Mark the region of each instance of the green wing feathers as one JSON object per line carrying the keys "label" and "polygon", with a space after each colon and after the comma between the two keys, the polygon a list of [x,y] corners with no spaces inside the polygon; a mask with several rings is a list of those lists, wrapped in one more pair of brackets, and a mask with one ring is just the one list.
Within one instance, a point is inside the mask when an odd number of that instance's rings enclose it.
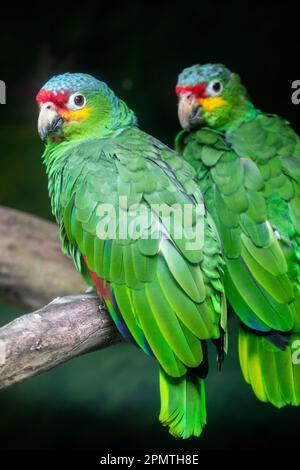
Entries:
{"label": "green wing feathers", "polygon": [[250,330],[240,329],[240,361],[246,381],[250,383],[256,394],[262,401],[269,401],[280,407],[286,404],[298,404],[297,385],[297,367],[292,365],[290,345],[283,351],[272,346],[261,334],[273,330],[299,334],[300,317],[299,288],[300,284],[299,255],[300,205],[300,140],[286,122],[276,116],[270,116],[260,113],[254,118],[224,133],[205,128],[188,133],[181,132],[176,141],[177,147],[194,168],[207,206],[215,221],[221,241],[225,263],[225,289],[227,297],[235,312]]}
{"label": "green wing feathers", "polygon": [[[62,228],[68,242],[67,249],[73,257],[85,259],[90,271],[106,285],[104,298],[110,312],[118,325],[118,311],[135,342],[147,353],[150,349],[160,365],[162,407],[161,420],[170,427],[170,432],[181,437],[199,435],[205,423],[205,403],[203,379],[197,378],[197,367],[207,358],[201,341],[219,337],[226,329],[226,304],[223,286],[223,265],[218,237],[215,227],[202,205],[202,195],[194,178],[193,169],[179,156],[137,129],[131,129],[115,139],[101,139],[83,143],[74,149],[64,169],[65,186],[62,198]],[[191,216],[186,226],[172,209],[173,205],[183,207],[188,204],[192,207]],[[198,246],[192,244],[198,236],[193,234],[199,221],[204,232],[203,244]],[[102,211],[103,204],[110,204],[114,211]],[[163,206],[162,212],[155,208],[158,204]],[[139,207],[139,217],[132,207]],[[178,238],[176,234],[180,228],[182,236]],[[78,269],[84,270],[82,261]],[[191,376],[189,370],[196,370]]]}

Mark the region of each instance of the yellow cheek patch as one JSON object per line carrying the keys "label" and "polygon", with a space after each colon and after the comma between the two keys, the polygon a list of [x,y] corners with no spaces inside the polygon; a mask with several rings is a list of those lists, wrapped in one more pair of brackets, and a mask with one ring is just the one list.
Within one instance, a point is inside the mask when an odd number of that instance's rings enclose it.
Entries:
{"label": "yellow cheek patch", "polygon": [[203,108],[205,110],[209,112],[210,112],[221,106],[225,106],[229,103],[227,101],[222,98],[218,96],[216,97],[200,98],[198,101],[198,102]]}
{"label": "yellow cheek patch", "polygon": [[70,110],[62,110],[60,113],[63,118],[67,120],[72,120],[79,121],[85,119],[90,115],[92,108],[88,106],[80,110],[74,110],[76,111]]}

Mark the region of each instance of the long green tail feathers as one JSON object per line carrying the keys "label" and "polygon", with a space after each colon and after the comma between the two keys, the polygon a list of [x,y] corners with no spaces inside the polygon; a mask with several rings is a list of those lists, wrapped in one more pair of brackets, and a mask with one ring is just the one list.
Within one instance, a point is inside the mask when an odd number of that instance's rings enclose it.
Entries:
{"label": "long green tail feathers", "polygon": [[289,338],[288,343],[283,350],[271,343],[267,338],[240,327],[239,334],[239,355],[241,367],[245,380],[252,388],[258,399],[264,402],[269,402],[279,408],[287,405],[300,406],[300,362],[299,346],[300,333],[294,334]]}
{"label": "long green tail feathers", "polygon": [[205,389],[204,379],[199,378],[194,371],[190,370],[183,376],[179,378],[170,377],[160,367],[160,385],[161,407],[159,418],[163,425],[169,427],[169,431],[174,437],[178,437],[186,439],[192,436],[200,436],[206,423],[206,412]]}

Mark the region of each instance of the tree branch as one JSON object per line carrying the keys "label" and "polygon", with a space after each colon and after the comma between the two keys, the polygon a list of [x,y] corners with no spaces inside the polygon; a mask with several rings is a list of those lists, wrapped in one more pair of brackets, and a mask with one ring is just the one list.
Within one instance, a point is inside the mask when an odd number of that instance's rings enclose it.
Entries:
{"label": "tree branch", "polygon": [[[40,308],[36,311],[20,317],[0,329],[0,389],[21,381],[50,369],[57,365],[81,354],[120,342],[121,338],[104,307],[99,310],[100,299],[92,294],[60,296],[82,292],[86,287],[71,261],[61,253],[57,226],[31,215],[0,207],[0,295],[25,307]],[[58,296],[55,300],[43,307],[46,302]]]}
{"label": "tree branch", "polygon": [[120,337],[112,323],[111,319],[104,308],[99,310],[99,298],[93,295],[78,295],[56,299],[41,309],[29,314],[20,317],[0,329],[0,389],[46,371],[67,360],[92,350],[103,348],[120,341]]}

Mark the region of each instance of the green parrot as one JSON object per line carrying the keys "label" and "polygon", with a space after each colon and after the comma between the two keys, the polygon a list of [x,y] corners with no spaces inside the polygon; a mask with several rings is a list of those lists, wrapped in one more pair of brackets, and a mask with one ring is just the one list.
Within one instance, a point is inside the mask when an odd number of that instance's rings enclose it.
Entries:
{"label": "green parrot", "polygon": [[233,73],[221,64],[195,65],[185,69],[179,76],[176,88],[179,121],[183,129],[176,138],[176,148],[194,168],[208,210],[213,218],[220,236],[226,266],[224,280],[226,296],[234,311],[241,320],[239,335],[239,355],[241,367],[246,382],[250,384],[256,396],[263,402],[269,402],[278,407],[286,405],[300,405],[300,367],[296,356],[299,351],[300,325],[300,163],[300,140],[287,121],[275,115],[267,114],[255,108],[237,74]]}
{"label": "green parrot", "polygon": [[[51,78],[36,95],[40,111],[38,123],[39,135],[46,143],[43,159],[49,179],[48,188],[54,214],[59,225],[63,251],[72,257],[77,268],[89,284],[94,285],[122,336],[156,359],[159,365],[161,403],[160,420],[174,436],[185,438],[199,436],[206,422],[204,379],[207,372],[206,340],[211,339],[218,343],[221,351],[226,325],[226,302],[223,284],[223,263],[217,231],[212,219],[204,207],[202,195],[194,176],[195,170],[176,153],[154,138],[138,129],[135,114],[112,91],[106,84],[86,74],[68,73]],[[190,217],[181,218],[184,209],[189,208]]]}

